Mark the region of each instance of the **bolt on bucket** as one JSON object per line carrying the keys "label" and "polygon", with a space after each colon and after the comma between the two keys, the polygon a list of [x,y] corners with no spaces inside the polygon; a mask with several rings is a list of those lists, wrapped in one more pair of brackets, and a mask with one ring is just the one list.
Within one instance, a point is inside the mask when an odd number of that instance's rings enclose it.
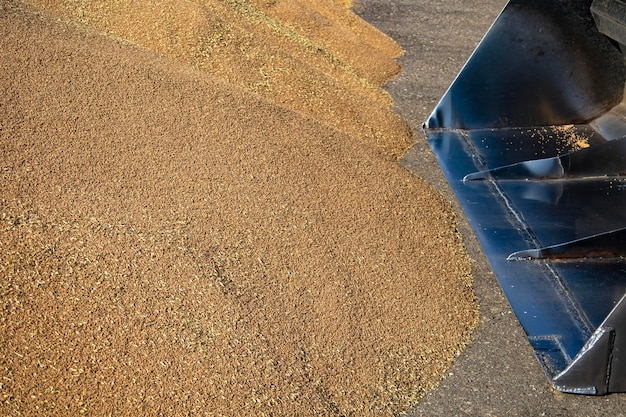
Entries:
{"label": "bolt on bucket", "polygon": [[425,134],[488,259],[541,364],[554,387],[563,392],[596,395],[626,391],[626,105],[624,101],[626,26],[626,3],[620,0],[512,0],[507,4],[424,125]]}

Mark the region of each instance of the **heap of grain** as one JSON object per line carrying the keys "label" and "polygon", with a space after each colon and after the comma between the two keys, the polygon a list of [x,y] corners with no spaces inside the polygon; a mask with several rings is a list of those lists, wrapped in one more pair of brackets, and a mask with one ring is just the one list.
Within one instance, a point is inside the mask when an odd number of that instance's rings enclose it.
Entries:
{"label": "heap of grain", "polygon": [[401,169],[394,160],[411,141],[406,124],[389,109],[390,99],[379,86],[399,71],[393,59],[401,52],[390,39],[358,19],[339,1],[164,0],[147,2],[31,0],[30,4],[0,0],[0,188],[0,302],[1,414],[102,415],[212,414],[222,415],[389,415],[406,409],[434,384],[466,342],[477,319],[467,261],[447,202],[424,183]]}

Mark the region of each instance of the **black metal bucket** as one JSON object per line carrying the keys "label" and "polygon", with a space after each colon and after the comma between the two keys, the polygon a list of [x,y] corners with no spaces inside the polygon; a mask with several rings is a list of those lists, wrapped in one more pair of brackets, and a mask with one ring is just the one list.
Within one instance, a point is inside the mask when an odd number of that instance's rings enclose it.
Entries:
{"label": "black metal bucket", "polygon": [[626,4],[618,0],[586,1],[513,0],[508,3],[423,127],[425,134],[447,178],[475,232],[508,299],[552,384],[560,391],[595,395],[626,391],[626,105],[623,100],[626,68],[621,49],[626,42]]}

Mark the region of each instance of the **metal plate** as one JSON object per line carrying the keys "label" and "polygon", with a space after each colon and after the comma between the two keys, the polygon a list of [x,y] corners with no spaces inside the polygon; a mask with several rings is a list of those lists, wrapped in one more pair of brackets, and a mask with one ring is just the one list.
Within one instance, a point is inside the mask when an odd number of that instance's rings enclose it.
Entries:
{"label": "metal plate", "polygon": [[622,102],[625,76],[624,59],[615,43],[597,31],[590,10],[590,1],[518,1],[507,5],[424,126],[427,139],[480,242],[495,274],[549,378],[556,388],[568,392],[595,394],[626,390],[626,349],[619,349],[626,341],[626,312],[624,297],[626,291],[626,140],[621,137],[626,131]]}

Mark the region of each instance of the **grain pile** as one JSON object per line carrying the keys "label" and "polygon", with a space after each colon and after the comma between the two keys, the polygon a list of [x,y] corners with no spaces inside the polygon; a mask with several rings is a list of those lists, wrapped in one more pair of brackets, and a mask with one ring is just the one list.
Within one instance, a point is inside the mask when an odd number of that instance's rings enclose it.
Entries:
{"label": "grain pile", "polygon": [[[406,125],[389,111],[389,100],[378,86],[395,73],[392,57],[399,52],[393,43],[332,1],[207,1],[163,2],[0,1],[0,274],[0,415],[284,415],[373,416],[398,414],[433,386],[465,343],[477,319],[466,257],[445,199],[394,163],[408,141]],[[358,34],[341,52],[320,33],[308,37],[309,27],[288,18],[288,7]],[[369,67],[358,51],[380,50],[375,59],[392,64]]]}
{"label": "grain pile", "polygon": [[[377,147],[386,154],[397,157],[412,143],[408,124],[390,109],[390,98],[378,87],[399,72],[399,65],[392,59],[402,52],[389,38],[365,24],[339,5],[332,6],[333,0],[323,2],[315,8],[317,1],[261,0],[157,0],[151,1],[29,0],[33,4],[108,33],[206,71],[246,90],[257,93],[281,106],[319,120],[358,138],[366,143]],[[339,21],[327,18],[318,9],[330,15],[337,9],[343,9],[343,15],[353,16]],[[317,28],[314,38],[309,37],[309,32]],[[278,18],[284,19],[292,25],[283,24]],[[272,14],[265,14],[257,4]],[[355,31],[349,27],[363,28]]]}

